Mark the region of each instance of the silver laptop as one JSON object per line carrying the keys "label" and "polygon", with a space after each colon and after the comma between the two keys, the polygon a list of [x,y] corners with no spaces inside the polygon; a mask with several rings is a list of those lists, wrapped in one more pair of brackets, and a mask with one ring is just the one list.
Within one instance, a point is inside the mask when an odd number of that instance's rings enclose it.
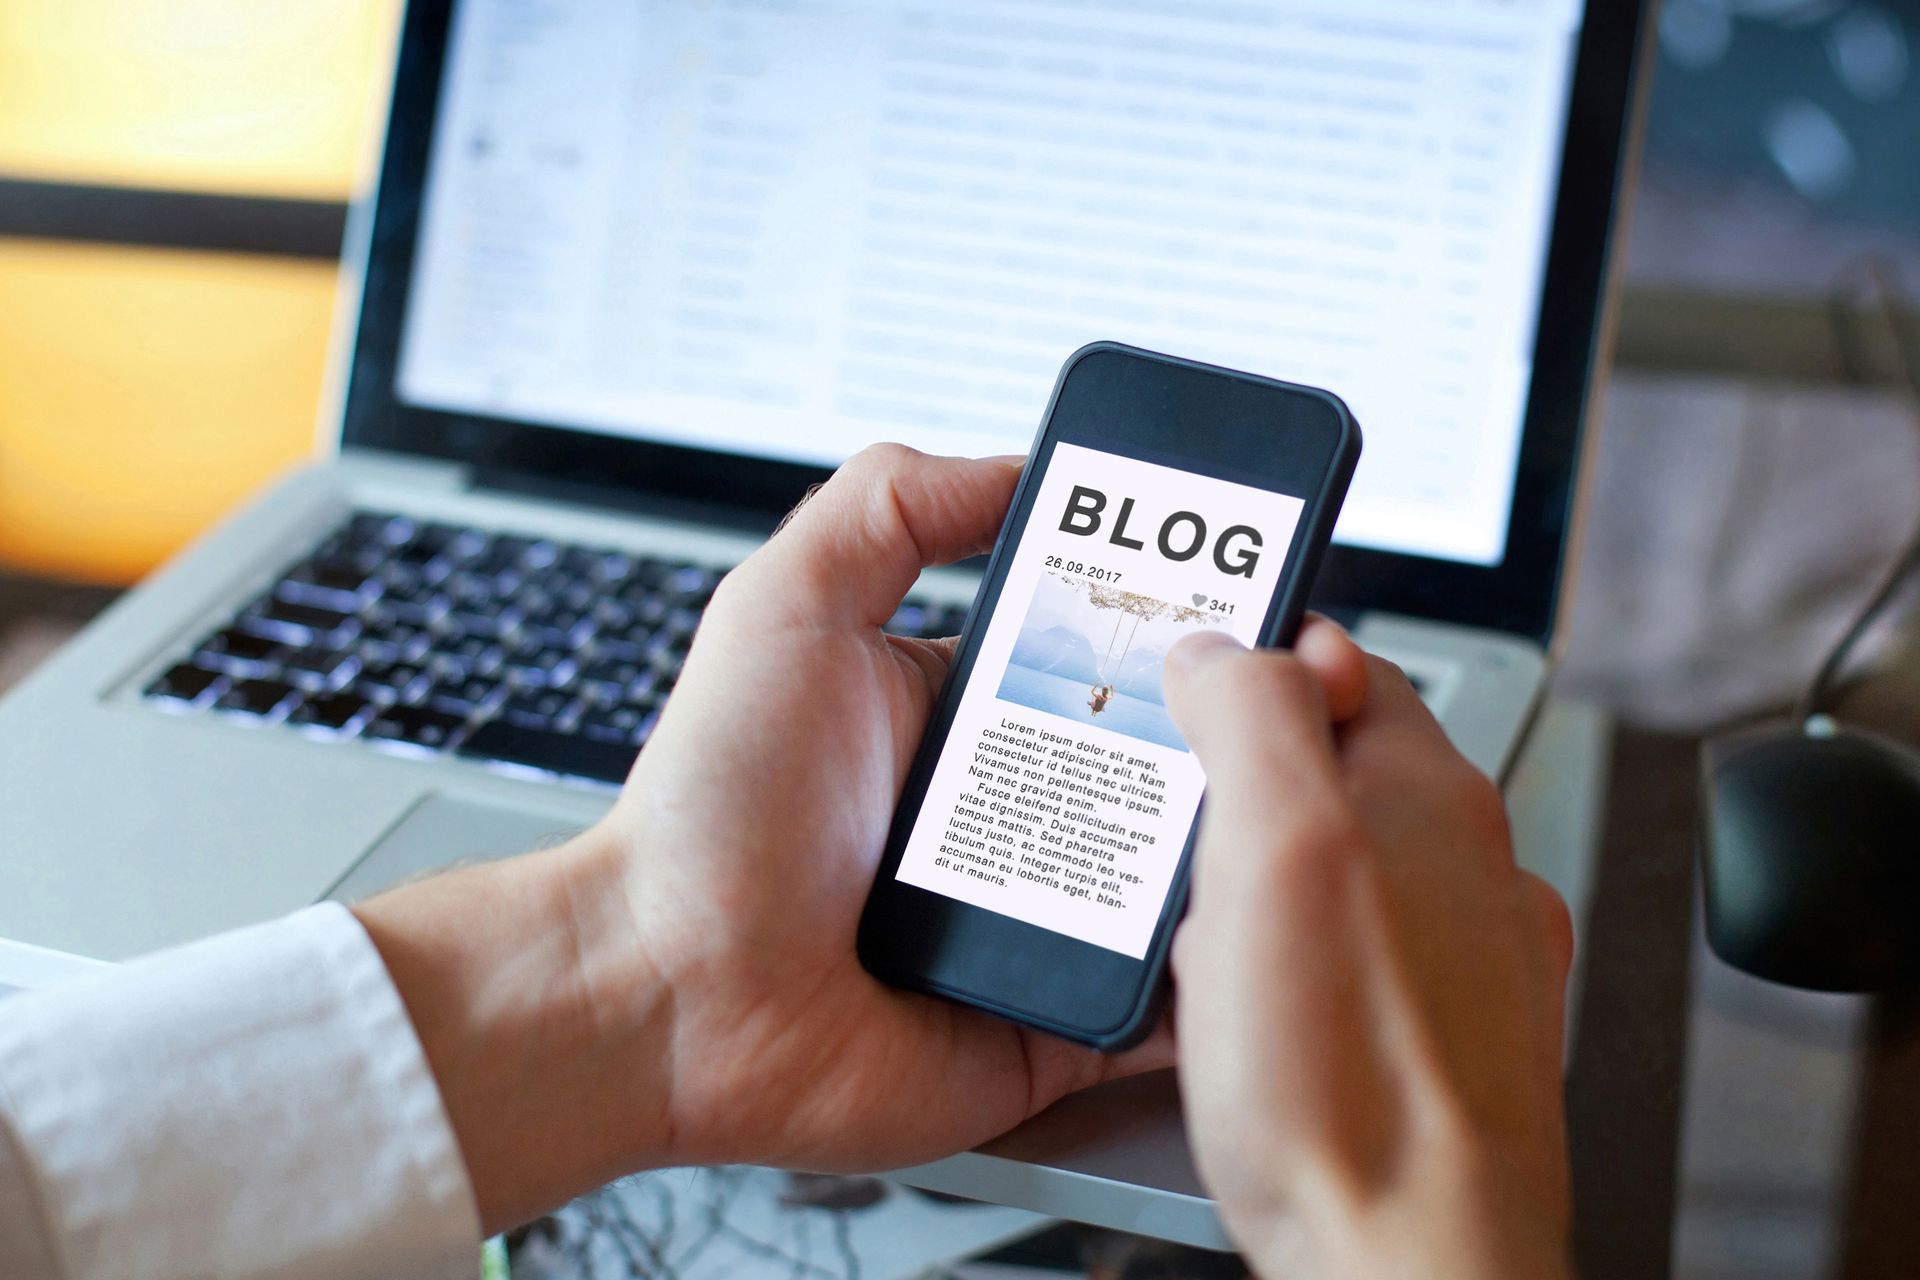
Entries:
{"label": "silver laptop", "polygon": [[[505,855],[565,836],[601,814],[661,712],[711,588],[809,485],[871,440],[971,455],[1024,448],[1064,356],[1105,337],[1338,390],[1364,424],[1369,443],[1319,592],[1323,604],[1410,672],[1465,753],[1496,775],[1511,761],[1546,674],[1584,415],[1593,391],[1637,5],[1548,0],[1323,0],[1255,5],[986,2],[753,6],[419,0],[404,16],[377,191],[354,212],[327,454],[263,492],[102,617],[0,707],[0,936],[109,960],[385,884],[455,860]],[[953,630],[975,583],[965,567],[929,574],[892,624],[903,633]]]}

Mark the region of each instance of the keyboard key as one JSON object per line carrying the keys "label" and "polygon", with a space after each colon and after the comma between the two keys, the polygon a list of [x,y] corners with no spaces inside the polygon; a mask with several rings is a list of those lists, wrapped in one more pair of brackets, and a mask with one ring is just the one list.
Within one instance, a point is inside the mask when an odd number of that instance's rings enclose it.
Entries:
{"label": "keyboard key", "polygon": [[639,620],[639,611],[634,603],[616,596],[602,596],[594,601],[590,611],[600,631],[618,634],[626,632],[636,627]]}
{"label": "keyboard key", "polygon": [[357,512],[348,520],[345,530],[347,540],[354,545],[395,546],[405,542],[414,535],[414,523],[404,517],[385,513]]}
{"label": "keyboard key", "polygon": [[435,684],[426,694],[426,704],[440,710],[465,716],[489,710],[507,694],[507,687],[495,681],[481,678],[467,678]]}
{"label": "keyboard key", "polygon": [[235,675],[267,674],[271,661],[284,651],[284,645],[280,641],[230,627],[216,634],[205,643],[196,659],[202,665],[208,665]]}
{"label": "keyboard key", "polygon": [[362,736],[376,740],[405,743],[437,751],[446,748],[465,723],[465,717],[424,706],[389,706],[379,710],[367,724]]}
{"label": "keyboard key", "polygon": [[477,571],[471,568],[463,568],[448,577],[440,586],[440,590],[452,603],[456,610],[490,611],[499,608],[500,599],[506,592],[502,590],[504,577]]}
{"label": "keyboard key", "polygon": [[712,596],[717,587],[720,575],[710,570],[696,566],[682,566],[674,571],[665,586],[664,591],[673,602],[685,605],[704,605]]}
{"label": "keyboard key", "polygon": [[213,705],[221,710],[254,717],[268,717],[280,710],[296,696],[297,692],[292,686],[275,680],[260,678],[240,680],[219,697]]}
{"label": "keyboard key", "polygon": [[604,552],[595,576],[597,582],[609,589],[615,588],[634,574],[638,563],[637,558],[628,553],[616,551]]}
{"label": "keyboard key", "polygon": [[395,550],[393,557],[393,563],[416,572],[422,578],[443,578],[453,570],[452,562],[444,556],[441,548],[435,544],[412,541]]}
{"label": "keyboard key", "polygon": [[418,566],[396,561],[385,561],[374,570],[374,577],[388,600],[404,600],[425,598],[434,594],[447,577],[431,575]]}
{"label": "keyboard key", "polygon": [[576,698],[569,691],[538,689],[515,694],[502,705],[500,713],[502,719],[530,728],[569,728],[578,710]]}
{"label": "keyboard key", "polygon": [[361,669],[361,659],[349,653],[322,649],[305,649],[288,652],[279,661],[283,679],[309,690],[337,689],[351,679]]}
{"label": "keyboard key", "polygon": [[382,589],[379,580],[348,559],[312,560],[289,573],[275,588],[275,594],[288,601],[347,611],[354,610]]}
{"label": "keyboard key", "polygon": [[145,696],[186,704],[196,703],[210,692],[224,687],[226,680],[220,673],[189,664],[179,664],[170,668],[147,687]]}
{"label": "keyboard key", "polygon": [[476,572],[494,575],[522,568],[527,551],[534,543],[533,539],[518,535],[500,534],[492,537],[485,548],[471,563],[470,567]]}
{"label": "keyboard key", "polygon": [[622,696],[644,674],[652,675],[651,670],[636,659],[611,656],[600,656],[597,651],[595,658],[585,664],[577,677],[577,683],[583,688],[607,688]]}
{"label": "keyboard key", "polygon": [[288,717],[289,722],[296,725],[342,731],[348,729],[356,719],[373,708],[375,704],[351,692],[320,693],[308,698],[295,708]]}
{"label": "keyboard key", "polygon": [[519,633],[544,646],[573,648],[582,644],[592,635],[596,625],[591,615],[558,605],[540,613],[527,616],[520,622]]}
{"label": "keyboard key", "polygon": [[355,654],[369,665],[418,664],[432,647],[434,636],[425,629],[395,622],[371,624],[364,628],[355,647]]}
{"label": "keyboard key", "polygon": [[517,683],[527,686],[563,686],[570,682],[576,670],[575,660],[565,652],[536,645],[520,646],[508,653],[504,666],[505,673]]}
{"label": "keyboard key", "polygon": [[680,674],[686,660],[686,653],[684,649],[668,647],[656,647],[647,657],[657,672],[669,682],[676,681]]}
{"label": "keyboard key", "polygon": [[665,584],[676,566],[654,557],[642,556],[636,561],[630,580],[632,589],[648,592],[653,592]]}
{"label": "keyboard key", "polygon": [[569,577],[599,582],[606,573],[610,559],[618,554],[608,550],[574,546],[564,549],[555,565],[558,570]]}
{"label": "keyboard key", "polygon": [[416,557],[443,558],[454,563],[463,563],[471,560],[484,551],[487,545],[487,537],[479,531],[441,522],[434,522],[421,527],[406,549]]}
{"label": "keyboard key", "polygon": [[640,748],[629,743],[603,741],[579,735],[519,726],[502,719],[483,724],[458,748],[461,755],[497,760],[561,774],[618,784],[625,779]]}
{"label": "keyboard key", "polygon": [[383,703],[409,703],[417,700],[426,690],[428,682],[425,672],[420,667],[404,664],[385,666],[369,664],[350,687],[352,691],[372,700]]}
{"label": "keyboard key", "polygon": [[243,626],[257,633],[272,636],[298,643],[305,643],[340,632],[354,618],[353,614],[339,610],[269,598],[255,606],[243,619]]}
{"label": "keyboard key", "polygon": [[642,726],[654,713],[649,710],[629,704],[590,710],[581,716],[576,727],[576,732],[592,739],[624,743],[633,743]]}
{"label": "keyboard key", "polygon": [[559,606],[558,598],[540,581],[527,580],[516,588],[505,600],[502,607],[511,609],[517,617],[541,614]]}
{"label": "keyboard key", "polygon": [[625,695],[625,701],[648,707],[657,706],[665,697],[672,683],[650,668],[641,672],[629,686]]}
{"label": "keyboard key", "polygon": [[438,636],[425,665],[437,675],[444,676],[451,672],[467,675],[494,676],[505,662],[505,648],[483,637],[472,636],[456,637],[447,632]]}
{"label": "keyboard key", "polygon": [[440,625],[451,612],[452,602],[446,597],[429,593],[413,596],[390,596],[373,612],[372,617],[384,623],[426,628]]}
{"label": "keyboard key", "polygon": [[661,625],[661,631],[673,640],[682,643],[690,643],[702,619],[702,613],[696,609],[681,607],[672,610]]}

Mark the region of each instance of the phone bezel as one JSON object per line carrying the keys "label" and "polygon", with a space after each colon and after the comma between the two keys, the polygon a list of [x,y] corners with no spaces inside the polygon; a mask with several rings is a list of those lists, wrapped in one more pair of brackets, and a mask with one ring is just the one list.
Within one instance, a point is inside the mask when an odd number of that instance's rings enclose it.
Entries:
{"label": "phone bezel", "polygon": [[[1134,1043],[1151,1029],[1174,926],[1183,910],[1196,815],[1145,957],[1137,959],[897,880],[900,860],[984,637],[984,619],[996,605],[1056,444],[1071,443],[1298,496],[1305,504],[1259,634],[1262,645],[1289,643],[1297,629],[1360,451],[1360,431],[1343,401],[1325,391],[1102,341],[1079,349],[1063,365],[923,739],[911,766],[860,925],[858,951],[865,968],[891,984],[940,995],[1108,1051]],[[1173,424],[1211,423],[1206,431],[1169,432]]]}

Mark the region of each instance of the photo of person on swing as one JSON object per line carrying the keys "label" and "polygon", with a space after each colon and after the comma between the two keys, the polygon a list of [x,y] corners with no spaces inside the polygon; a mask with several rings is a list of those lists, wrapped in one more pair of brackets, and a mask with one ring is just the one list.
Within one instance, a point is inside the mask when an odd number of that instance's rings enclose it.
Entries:
{"label": "photo of person on swing", "polygon": [[1167,650],[1186,633],[1224,622],[1220,616],[1189,605],[1170,602],[1079,577],[1049,572],[1040,576],[997,694],[998,699],[1184,751],[1187,747],[1164,708],[1161,671]]}

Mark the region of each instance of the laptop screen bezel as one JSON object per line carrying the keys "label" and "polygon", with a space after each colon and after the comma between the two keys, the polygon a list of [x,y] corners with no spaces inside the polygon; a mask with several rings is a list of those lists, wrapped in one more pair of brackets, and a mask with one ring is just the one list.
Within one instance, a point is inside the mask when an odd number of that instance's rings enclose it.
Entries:
{"label": "laptop screen bezel", "polygon": [[[1534,357],[1504,554],[1493,567],[1336,544],[1325,563],[1314,598],[1321,606],[1358,612],[1378,610],[1509,632],[1546,644],[1551,636],[1573,510],[1576,471],[1588,403],[1596,381],[1612,230],[1622,190],[1646,0],[1590,0],[1580,34],[1567,108],[1562,162],[1542,287]],[[773,520],[829,472],[824,468],[420,407],[398,399],[396,377],[426,169],[454,0],[411,0],[402,27],[376,201],[371,216],[341,427],[341,444],[460,462],[485,478],[517,479],[628,503],[722,501],[733,510]]]}

